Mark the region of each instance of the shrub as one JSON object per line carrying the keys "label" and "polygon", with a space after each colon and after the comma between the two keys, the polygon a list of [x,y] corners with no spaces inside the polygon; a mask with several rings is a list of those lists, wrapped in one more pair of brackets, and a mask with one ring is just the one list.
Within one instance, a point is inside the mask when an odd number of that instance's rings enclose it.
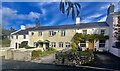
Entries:
{"label": "shrub", "polygon": [[43,52],[40,50],[33,50],[32,53],[32,59],[34,59],[40,57],[40,54]]}
{"label": "shrub", "polygon": [[76,47],[76,43],[74,42],[71,43],[72,51],[72,52],[76,52],[77,51]]}
{"label": "shrub", "polygon": [[72,42],[71,45],[72,48],[76,48],[76,43],[74,42]]}
{"label": "shrub", "polygon": [[57,51],[53,48],[48,48],[48,51]]}

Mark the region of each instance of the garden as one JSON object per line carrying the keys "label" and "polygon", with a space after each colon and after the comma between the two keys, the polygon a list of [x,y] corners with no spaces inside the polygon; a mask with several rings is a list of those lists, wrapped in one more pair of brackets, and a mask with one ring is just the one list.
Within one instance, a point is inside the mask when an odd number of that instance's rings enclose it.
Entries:
{"label": "garden", "polygon": [[95,59],[93,52],[93,50],[91,50],[87,49],[83,51],[82,48],[78,47],[77,48],[78,44],[82,41],[84,41],[89,40],[87,41],[92,40],[107,39],[105,40],[109,39],[109,36],[108,35],[94,34],[86,34],[76,33],[73,38],[71,45],[72,49],[71,49],[67,51],[61,51],[57,52],[55,57],[55,59],[56,57],[55,64],[62,65],[77,66],[88,64],[94,63],[94,59]]}
{"label": "garden", "polygon": [[94,55],[92,51],[73,51],[73,49],[72,49],[70,50],[69,50],[65,52],[57,52],[55,58],[56,56],[55,64],[62,65],[76,66],[79,66],[83,64],[89,63],[94,61]]}
{"label": "garden", "polygon": [[48,48],[47,50],[42,52],[41,50],[36,50],[32,51],[32,59],[35,59],[41,57],[48,56],[48,55],[56,53],[56,50],[53,48]]}

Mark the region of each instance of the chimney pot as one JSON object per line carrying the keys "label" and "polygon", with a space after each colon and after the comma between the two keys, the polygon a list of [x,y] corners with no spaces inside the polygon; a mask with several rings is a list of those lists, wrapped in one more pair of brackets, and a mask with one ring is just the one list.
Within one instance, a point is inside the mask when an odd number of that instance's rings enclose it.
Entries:
{"label": "chimney pot", "polygon": [[80,24],[80,17],[76,17],[76,24]]}
{"label": "chimney pot", "polygon": [[25,30],[26,29],[24,25],[21,25],[21,30]]}

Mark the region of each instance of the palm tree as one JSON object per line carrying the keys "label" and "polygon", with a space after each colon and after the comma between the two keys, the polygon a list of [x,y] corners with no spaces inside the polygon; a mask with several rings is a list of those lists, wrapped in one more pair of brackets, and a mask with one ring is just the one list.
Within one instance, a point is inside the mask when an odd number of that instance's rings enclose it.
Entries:
{"label": "palm tree", "polygon": [[71,11],[72,15],[72,19],[74,20],[75,16],[79,16],[80,12],[80,8],[81,8],[80,4],[75,2],[71,2],[70,0],[64,1],[66,0],[61,0],[59,7],[60,7],[60,11],[64,14],[66,14],[68,17]]}

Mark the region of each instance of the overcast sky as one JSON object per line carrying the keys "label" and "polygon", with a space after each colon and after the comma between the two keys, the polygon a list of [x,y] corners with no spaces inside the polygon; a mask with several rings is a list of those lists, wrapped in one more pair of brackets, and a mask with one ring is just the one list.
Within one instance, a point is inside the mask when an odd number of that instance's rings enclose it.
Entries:
{"label": "overcast sky", "polygon": [[[20,25],[24,25],[28,27],[32,27],[36,25],[34,24],[39,20],[41,24],[41,26],[49,26],[58,25],[71,24],[75,24],[75,20],[72,20],[71,15],[68,16],[70,17],[68,17],[60,12],[59,7],[59,2],[3,2],[2,5],[2,9],[1,8],[0,10],[2,10],[2,25],[7,29],[10,29],[8,28],[12,27],[16,29],[20,29]],[[107,10],[109,6],[111,3],[112,2],[82,2],[80,3],[81,7],[80,12],[81,12],[79,16],[80,16],[81,20],[81,23],[96,22],[101,22],[106,20],[107,14]],[[115,6],[115,11],[117,11],[118,7],[116,2],[113,3]]]}

